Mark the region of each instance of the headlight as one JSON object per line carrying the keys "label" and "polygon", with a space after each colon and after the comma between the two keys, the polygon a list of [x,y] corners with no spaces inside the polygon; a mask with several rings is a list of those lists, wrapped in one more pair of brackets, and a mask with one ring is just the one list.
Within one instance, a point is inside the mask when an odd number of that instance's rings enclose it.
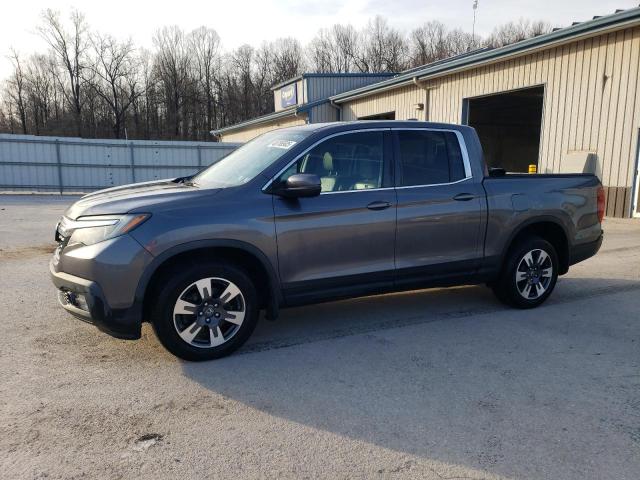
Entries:
{"label": "headlight", "polygon": [[78,220],[69,222],[65,225],[65,231],[72,231],[69,244],[76,244],[81,243],[85,245],[92,245],[99,242],[119,236],[131,231],[146,221],[152,215],[148,214],[132,214],[128,215],[105,215],[80,217]]}

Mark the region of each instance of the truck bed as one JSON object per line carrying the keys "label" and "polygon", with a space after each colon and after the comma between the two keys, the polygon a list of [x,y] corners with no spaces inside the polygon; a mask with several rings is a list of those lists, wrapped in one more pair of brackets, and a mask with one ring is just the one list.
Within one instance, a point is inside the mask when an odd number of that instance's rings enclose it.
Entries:
{"label": "truck bed", "polygon": [[599,179],[594,174],[508,174],[503,176],[493,177],[485,177],[482,184],[486,193],[487,215],[485,245],[485,256],[491,258],[501,257],[513,237],[504,232],[516,232],[529,222],[542,220],[561,225],[567,233],[570,248],[597,241],[602,233],[597,214],[597,190],[601,185]]}

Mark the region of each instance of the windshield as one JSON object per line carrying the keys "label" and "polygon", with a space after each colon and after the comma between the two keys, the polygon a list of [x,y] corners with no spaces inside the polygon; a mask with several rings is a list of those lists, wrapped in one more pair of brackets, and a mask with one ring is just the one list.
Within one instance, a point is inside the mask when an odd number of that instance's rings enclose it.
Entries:
{"label": "windshield", "polygon": [[244,184],[254,179],[257,175],[283,155],[296,144],[308,136],[312,132],[286,129],[288,130],[278,130],[266,133],[245,144],[205,170],[196,175],[192,180],[197,185],[217,187],[230,187]]}

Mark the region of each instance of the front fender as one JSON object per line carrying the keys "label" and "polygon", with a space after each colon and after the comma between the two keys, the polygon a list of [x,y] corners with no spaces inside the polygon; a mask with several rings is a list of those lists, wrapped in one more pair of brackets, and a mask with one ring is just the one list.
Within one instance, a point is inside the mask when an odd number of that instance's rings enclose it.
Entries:
{"label": "front fender", "polygon": [[269,301],[267,311],[267,318],[271,319],[275,319],[278,314],[279,307],[283,302],[282,291],[280,287],[280,280],[276,269],[265,253],[256,247],[248,243],[242,241],[230,239],[211,239],[209,240],[199,240],[180,244],[172,247],[155,256],[146,268],[139,280],[135,295],[136,303],[143,304],[146,292],[155,274],[161,266],[169,260],[177,255],[201,249],[214,248],[230,248],[241,250],[254,257],[261,263],[269,278]]}

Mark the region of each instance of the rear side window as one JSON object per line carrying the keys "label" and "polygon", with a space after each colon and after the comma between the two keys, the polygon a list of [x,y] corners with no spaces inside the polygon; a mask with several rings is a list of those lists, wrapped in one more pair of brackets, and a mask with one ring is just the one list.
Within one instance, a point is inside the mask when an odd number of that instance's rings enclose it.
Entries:
{"label": "rear side window", "polygon": [[421,130],[408,130],[397,132],[399,144],[399,152],[401,168],[400,186],[410,186],[440,184],[454,182],[465,178],[465,173],[462,155],[457,137],[453,132],[445,132]]}

